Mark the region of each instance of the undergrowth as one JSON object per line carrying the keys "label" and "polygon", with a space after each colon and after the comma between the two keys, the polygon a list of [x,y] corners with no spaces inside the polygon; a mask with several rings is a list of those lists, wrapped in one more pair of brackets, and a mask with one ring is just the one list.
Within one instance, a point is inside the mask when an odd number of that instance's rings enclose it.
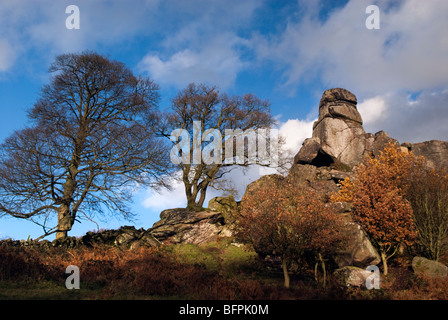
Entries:
{"label": "undergrowth", "polygon": [[[409,266],[396,264],[383,282],[381,290],[369,290],[353,288],[342,288],[331,281],[331,276],[327,287],[323,288],[315,282],[310,272],[293,275],[290,289],[282,288],[282,277],[279,270],[268,270],[252,249],[243,246],[239,248],[225,241],[200,246],[192,245],[169,245],[158,248],[142,248],[128,249],[106,246],[86,247],[67,250],[59,248],[43,249],[39,250],[31,247],[0,247],[0,299],[223,299],[227,300],[276,299],[448,299],[448,279],[439,280],[417,277],[409,270]],[[81,287],[78,291],[65,289],[65,281],[68,276],[64,271],[69,264],[79,266]]]}

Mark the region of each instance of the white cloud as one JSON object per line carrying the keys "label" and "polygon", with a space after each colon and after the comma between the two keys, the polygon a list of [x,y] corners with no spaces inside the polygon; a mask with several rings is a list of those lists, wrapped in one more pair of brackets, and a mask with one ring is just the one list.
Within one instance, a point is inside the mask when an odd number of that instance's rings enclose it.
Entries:
{"label": "white cloud", "polygon": [[279,134],[285,138],[285,148],[294,154],[298,152],[304,140],[312,136],[312,130],[313,124],[315,120],[308,121],[306,120],[293,119],[289,119],[279,127]]}
{"label": "white cloud", "polygon": [[388,0],[376,1],[380,9],[381,30],[368,30],[365,26],[366,15],[365,8],[371,4],[371,0],[351,0],[343,8],[333,11],[324,23],[311,12],[298,22],[290,22],[282,34],[268,38],[259,37],[254,39],[260,59],[269,59],[283,66],[287,86],[293,86],[317,78],[327,85],[344,87],[359,93],[377,94],[397,89],[420,90],[443,84],[448,84],[448,2],[444,0],[423,1],[413,0],[402,1],[398,7],[388,9],[394,3]]}
{"label": "white cloud", "polygon": [[144,57],[140,64],[140,69],[145,70],[159,83],[173,85],[180,88],[185,86],[192,82],[216,85],[224,89],[230,87],[234,82],[238,74],[244,66],[244,62],[241,59],[235,47],[241,43],[240,39],[231,35],[222,34],[216,36],[212,39],[208,39],[204,45],[185,49],[174,53],[167,60],[162,60],[158,54],[149,54]]}
{"label": "white cloud", "polygon": [[367,107],[381,109],[380,116],[374,116],[365,123],[364,127],[366,131],[374,133],[380,130],[388,132],[390,136],[402,142],[421,142],[435,139],[442,140],[447,140],[448,134],[448,111],[446,103],[448,100],[448,89],[442,90],[424,90],[414,99],[410,99],[409,93],[403,92],[396,92],[370,99],[360,105],[360,112],[364,119],[364,115],[362,109],[366,110]]}
{"label": "white cloud", "polygon": [[377,122],[381,119],[384,118],[387,106],[386,105],[386,99],[382,96],[375,96],[377,97],[370,98],[363,101],[356,106],[363,120],[364,125],[368,125],[368,124]]}
{"label": "white cloud", "polygon": [[149,51],[139,64],[140,69],[147,72],[159,83],[180,88],[184,87],[192,82],[216,85],[223,89],[227,89],[233,85],[238,75],[246,66],[246,62],[243,56],[250,48],[250,42],[243,37],[239,36],[238,30],[251,28],[251,20],[256,9],[262,4],[256,0],[238,1],[218,0],[210,2],[204,2],[200,0],[184,1],[174,1],[162,8],[169,21],[164,21],[167,31],[161,30],[160,48],[157,52]]}
{"label": "white cloud", "polygon": [[148,208],[155,211],[160,210],[168,209],[169,208],[186,207],[186,197],[183,184],[181,181],[173,179],[171,183],[171,190],[166,189],[162,189],[158,191],[151,189],[147,190],[148,195],[142,202],[143,207]]}
{"label": "white cloud", "polygon": [[14,63],[15,60],[14,51],[13,49],[7,40],[3,39],[0,38],[0,71],[5,71],[9,69]]}
{"label": "white cloud", "polygon": [[[160,0],[135,0],[130,6],[128,2],[120,1],[98,1],[80,0],[75,2],[80,12],[80,29],[67,30],[65,21],[70,16],[65,12],[68,5],[74,4],[70,1],[58,1],[46,0],[34,1],[30,0],[12,1],[5,0],[0,3],[0,39],[4,39],[0,43],[0,71],[11,67],[12,63],[5,64],[5,55],[16,57],[18,62],[21,58],[25,63],[32,58],[30,52],[41,59],[52,60],[56,54],[68,52],[77,52],[87,49],[93,49],[125,40],[137,34],[144,35],[153,29],[149,27],[155,19]],[[4,46],[5,41],[10,43],[9,50]]]}

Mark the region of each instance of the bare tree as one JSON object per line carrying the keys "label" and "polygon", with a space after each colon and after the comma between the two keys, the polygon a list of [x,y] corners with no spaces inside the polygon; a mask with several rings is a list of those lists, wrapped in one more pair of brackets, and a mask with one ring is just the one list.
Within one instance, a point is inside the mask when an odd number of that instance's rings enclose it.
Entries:
{"label": "bare tree", "polygon": [[[271,165],[271,163],[250,159],[254,154],[251,150],[260,150],[267,145],[279,142],[269,140],[269,134],[268,130],[275,122],[270,112],[270,103],[266,100],[262,100],[252,94],[246,94],[242,96],[229,96],[220,92],[216,87],[211,87],[201,84],[191,84],[172,99],[171,110],[163,115],[160,130],[161,135],[170,139],[174,145],[171,153],[175,158],[180,160],[175,163],[181,168],[187,201],[187,207],[191,209],[202,208],[208,187],[212,186],[227,173],[237,166],[247,166],[252,164]],[[264,143],[262,146],[260,140],[252,140],[249,132],[256,133],[258,137],[264,137]],[[231,136],[225,133],[231,131]],[[242,141],[243,147],[239,146]]]}
{"label": "bare tree", "polygon": [[[49,70],[52,74],[51,83],[42,88],[40,96],[28,115],[32,122],[31,127],[16,132],[0,146],[0,214],[37,221],[41,218],[46,235],[56,232],[56,238],[65,238],[79,216],[89,219],[94,215],[109,212],[122,215],[128,218],[132,216],[127,203],[131,199],[133,188],[138,184],[155,187],[163,183],[163,177],[171,167],[168,156],[169,150],[155,134],[153,129],[157,121],[155,109],[159,98],[157,84],[146,78],[138,78],[123,64],[92,52],[85,52],[81,54],[64,54],[57,57]],[[49,229],[46,222],[57,214],[57,226]]]}

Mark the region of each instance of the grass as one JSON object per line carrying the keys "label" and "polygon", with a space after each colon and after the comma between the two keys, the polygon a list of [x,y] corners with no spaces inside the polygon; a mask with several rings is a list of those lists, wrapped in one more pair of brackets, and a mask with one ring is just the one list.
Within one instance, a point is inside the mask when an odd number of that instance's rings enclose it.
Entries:
{"label": "grass", "polygon": [[[0,299],[49,299],[53,300],[66,299],[74,300],[99,299],[205,299],[245,300],[258,299],[442,299],[448,299],[448,279],[425,279],[414,275],[409,266],[409,261],[398,260],[391,264],[390,274],[382,279],[381,290],[369,290],[354,288],[342,288],[334,283],[329,275],[329,285],[324,289],[314,281],[312,269],[304,267],[297,273],[292,274],[290,289],[283,289],[282,284],[283,280],[280,270],[267,269],[252,249],[247,246],[236,246],[226,239],[216,242],[198,246],[193,244],[167,245],[157,249],[151,248],[123,249],[107,246],[66,250],[55,248],[40,250],[29,248],[18,248],[0,247]],[[81,290],[69,290],[65,288],[65,268],[71,264],[79,266]]]}
{"label": "grass", "polygon": [[14,300],[20,300],[24,299],[29,300],[71,300],[88,299],[96,294],[96,288],[83,287],[83,290],[69,290],[63,285],[54,281],[41,281],[37,282],[23,281],[13,282],[15,281],[2,281],[0,284],[0,299],[5,300],[9,299]]}
{"label": "grass", "polygon": [[221,240],[218,242],[213,242],[199,246],[191,244],[183,244],[173,245],[165,248],[166,251],[176,256],[181,262],[192,265],[201,266],[208,270],[218,272],[224,276],[231,277],[235,277],[241,274],[246,275],[252,271],[260,271],[262,267],[257,254],[250,247],[241,245],[237,246],[226,240]]}

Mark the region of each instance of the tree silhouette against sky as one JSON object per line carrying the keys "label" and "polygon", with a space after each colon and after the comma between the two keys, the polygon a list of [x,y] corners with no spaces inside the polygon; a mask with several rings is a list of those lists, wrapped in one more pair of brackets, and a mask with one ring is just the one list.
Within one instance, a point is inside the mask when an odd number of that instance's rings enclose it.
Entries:
{"label": "tree silhouette against sky", "polygon": [[[136,185],[157,186],[164,183],[162,179],[171,166],[168,158],[169,152],[161,141],[156,138],[153,129],[157,120],[155,113],[159,97],[157,85],[149,79],[136,77],[124,64],[110,59],[93,52],[84,52],[80,54],[64,54],[57,57],[49,69],[52,75],[50,83],[42,88],[39,98],[28,113],[31,126],[13,133],[0,147],[0,214],[27,219],[42,225],[46,235],[56,233],[56,238],[65,238],[78,218],[92,219],[96,214],[120,214],[128,218],[132,216],[127,204]],[[47,225],[56,214],[58,224],[52,228]]]}

